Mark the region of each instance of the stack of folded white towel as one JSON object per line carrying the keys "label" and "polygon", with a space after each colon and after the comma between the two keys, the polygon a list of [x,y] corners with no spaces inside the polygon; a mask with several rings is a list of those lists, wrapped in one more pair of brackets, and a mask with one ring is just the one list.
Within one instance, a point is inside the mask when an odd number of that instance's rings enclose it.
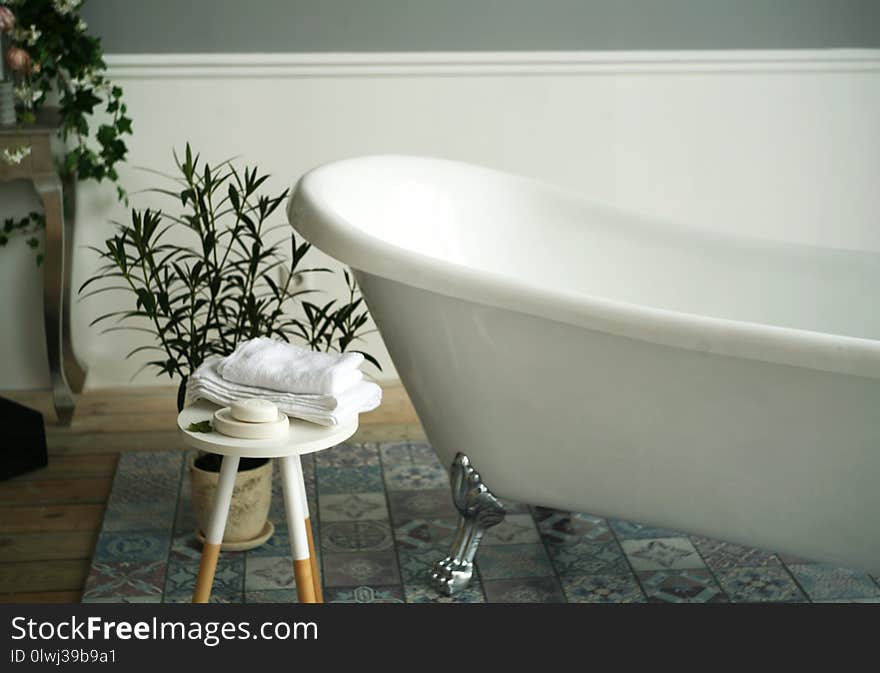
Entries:
{"label": "stack of folded white towel", "polygon": [[243,398],[260,398],[272,401],[281,411],[289,416],[328,426],[337,425],[380,405],[382,392],[377,384],[364,380],[360,366],[365,358],[359,353],[324,353],[312,351],[265,337],[259,337],[240,344],[230,356],[211,356],[190,376],[187,386],[187,396],[190,401],[204,399],[227,406]]}

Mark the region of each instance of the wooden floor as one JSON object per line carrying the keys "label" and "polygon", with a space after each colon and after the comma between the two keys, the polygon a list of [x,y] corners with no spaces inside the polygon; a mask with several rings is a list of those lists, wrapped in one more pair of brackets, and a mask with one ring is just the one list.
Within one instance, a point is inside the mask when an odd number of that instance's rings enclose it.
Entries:
{"label": "wooden floor", "polygon": [[[119,456],[122,451],[163,450],[184,447],[176,432],[176,389],[166,387],[89,390],[78,396],[76,415],[70,428],[57,425],[49,391],[0,391],[3,396],[41,411],[46,422],[49,462],[48,467],[0,483],[0,603],[21,602],[79,602]],[[361,417],[361,426],[354,439],[358,441],[379,441],[399,439],[423,440],[424,434],[404,389],[398,384],[385,385],[383,402],[380,408]]]}

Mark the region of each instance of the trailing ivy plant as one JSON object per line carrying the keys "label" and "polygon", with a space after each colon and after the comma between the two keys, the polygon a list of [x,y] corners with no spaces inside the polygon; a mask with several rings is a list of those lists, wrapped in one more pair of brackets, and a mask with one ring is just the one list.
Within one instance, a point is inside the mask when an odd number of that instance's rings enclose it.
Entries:
{"label": "trailing ivy plant", "polygon": [[[369,316],[352,276],[346,271],[347,300],[315,303],[305,297],[316,291],[303,289],[298,281],[306,274],[331,274],[329,269],[303,266],[311,244],[297,240],[288,224],[270,224],[271,218],[288,197],[288,189],[272,197],[259,193],[268,177],[255,167],[236,168],[230,160],[213,166],[200,160],[187,143],[183,159],[173,153],[179,176],[168,176],[174,187],[148,189],[171,199],[181,209],[176,215],[153,209],[132,210],[130,223],[118,224],[118,233],[105,241],[105,249],[92,248],[105,262],[78,290],[83,297],[108,292],[122,292],[130,297],[131,307],[102,314],[91,323],[104,325],[104,333],[127,329],[149,334],[152,342],[135,347],[126,357],[146,352],[156,353],[138,371],[150,366],[159,374],[187,378],[209,355],[229,355],[241,341],[262,335],[300,342],[317,351],[346,351],[368,331]],[[376,368],[380,365],[370,353],[360,351]]]}
{"label": "trailing ivy plant", "polygon": [[[45,218],[43,213],[37,211],[33,211],[20,218],[5,218],[0,234],[0,247],[5,246],[8,242],[11,236],[18,235],[27,235],[26,241],[28,246],[36,251],[39,247],[39,241],[37,234],[45,225]],[[45,253],[37,252],[37,263],[41,265]]]}
{"label": "trailing ivy plant", "polygon": [[[116,184],[118,198],[124,201],[127,195],[119,183],[117,168],[128,152],[123,137],[132,133],[132,123],[122,99],[122,89],[112,84],[107,77],[100,40],[87,34],[87,26],[80,16],[82,0],[0,0],[0,29],[3,33],[5,52],[3,56],[13,76],[17,118],[20,125],[35,123],[38,112],[55,92],[60,118],[59,135],[67,150],[59,162],[59,174],[69,184],[73,179],[102,181],[108,180]],[[0,247],[8,242],[8,234],[19,229],[31,231],[41,228],[42,219],[28,215],[29,224],[6,231],[7,238],[0,238]],[[104,113],[102,122],[93,127],[91,120],[98,111]]]}

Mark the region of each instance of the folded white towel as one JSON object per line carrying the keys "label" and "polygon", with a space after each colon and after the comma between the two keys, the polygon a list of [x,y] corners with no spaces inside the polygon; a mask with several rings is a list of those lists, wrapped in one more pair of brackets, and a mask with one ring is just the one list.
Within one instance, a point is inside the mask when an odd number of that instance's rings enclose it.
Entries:
{"label": "folded white towel", "polygon": [[266,399],[276,404],[281,411],[289,416],[328,426],[338,425],[361,413],[373,410],[381,404],[382,390],[377,384],[362,380],[338,396],[288,393],[224,381],[218,371],[223,356],[211,356],[190,376],[187,386],[187,397],[190,402],[205,399],[218,404],[230,405],[238,399],[255,398]]}
{"label": "folded white towel", "polygon": [[276,341],[267,337],[258,337],[242,343],[219,365],[218,372],[226,381],[262,388],[291,393],[337,395],[352,387],[363,379],[363,373],[358,369],[365,359],[361,353],[325,353],[308,350],[286,342]]}

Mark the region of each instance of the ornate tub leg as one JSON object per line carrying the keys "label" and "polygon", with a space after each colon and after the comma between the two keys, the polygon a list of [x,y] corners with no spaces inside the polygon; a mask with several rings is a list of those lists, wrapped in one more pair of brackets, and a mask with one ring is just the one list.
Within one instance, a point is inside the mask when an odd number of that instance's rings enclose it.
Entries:
{"label": "ornate tub leg", "polygon": [[444,559],[436,563],[431,572],[431,581],[437,590],[450,596],[466,587],[473,576],[473,562],[483,535],[487,529],[500,523],[504,518],[505,512],[501,503],[488,489],[466,455],[458,453],[453,462],[451,472],[451,486],[453,501],[461,516],[449,553]]}

